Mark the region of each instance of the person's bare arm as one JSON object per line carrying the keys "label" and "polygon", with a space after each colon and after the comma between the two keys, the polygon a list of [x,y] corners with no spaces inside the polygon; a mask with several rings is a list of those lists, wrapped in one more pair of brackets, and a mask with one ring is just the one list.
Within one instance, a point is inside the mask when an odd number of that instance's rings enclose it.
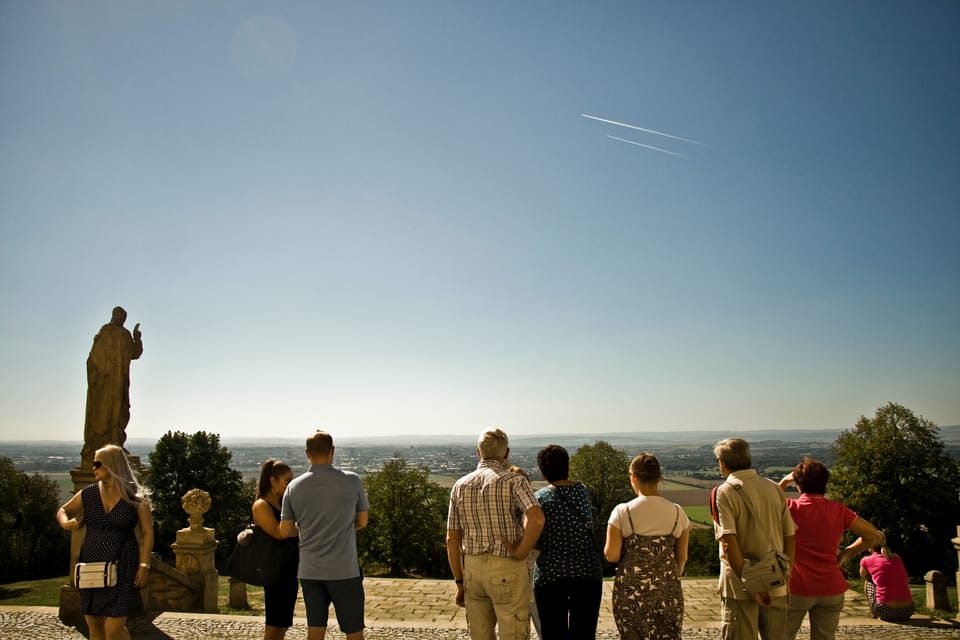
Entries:
{"label": "person's bare arm", "polygon": [[688,557],[688,550],[690,529],[688,528],[683,530],[680,536],[676,539],[674,544],[675,556],[678,568],[678,574],[682,576]]}
{"label": "person's bare arm", "polygon": [[81,492],[78,491],[63,505],[58,510],[56,514],[56,519],[61,528],[68,531],[79,530],[83,525],[83,506]]}
{"label": "person's bare arm", "polygon": [[154,535],[151,509],[150,504],[147,500],[143,500],[139,505],[137,511],[141,537],[139,555],[139,564],[134,583],[135,587],[140,587],[144,585],[148,582],[151,557],[154,541]]}
{"label": "person's bare arm", "polygon": [[789,560],[789,568],[790,570],[788,574],[792,572],[795,560],[795,553],[796,541],[795,536],[791,535],[792,536],[783,536],[783,544],[784,554],[788,556]]}
{"label": "person's bare arm", "polygon": [[355,529],[362,529],[366,527],[368,523],[369,517],[369,511],[360,511],[362,512],[357,512],[355,522]]}
{"label": "person's bare arm", "polygon": [[603,551],[604,555],[608,562],[615,564],[619,562],[622,550],[622,534],[619,528],[614,525],[608,523],[606,537]]}
{"label": "person's bare arm", "polygon": [[278,539],[283,539],[287,537],[281,534],[281,521],[275,517],[273,509],[269,503],[262,499],[258,499],[253,504],[252,511],[253,523],[273,538]]}
{"label": "person's bare arm", "polygon": [[446,543],[448,562],[457,587],[455,602],[458,606],[465,606],[464,596],[465,595],[462,547],[462,532],[454,529],[447,529]]}
{"label": "person's bare arm", "polygon": [[848,546],[839,553],[837,559],[838,565],[842,565],[848,560],[857,556],[863,552],[882,542],[883,538],[883,534],[870,522],[862,518],[858,517],[853,522],[849,530],[859,537],[852,544]]}
{"label": "person's bare arm", "polygon": [[298,536],[298,529],[294,520],[281,519],[279,529],[280,537],[285,538],[294,537]]}
{"label": "person's bare arm", "polygon": [[503,540],[504,545],[508,548],[513,557],[520,560],[525,560],[530,551],[534,548],[542,532],[545,522],[545,516],[540,506],[532,506],[524,513],[524,524],[523,535],[519,543],[513,544],[508,540]]}

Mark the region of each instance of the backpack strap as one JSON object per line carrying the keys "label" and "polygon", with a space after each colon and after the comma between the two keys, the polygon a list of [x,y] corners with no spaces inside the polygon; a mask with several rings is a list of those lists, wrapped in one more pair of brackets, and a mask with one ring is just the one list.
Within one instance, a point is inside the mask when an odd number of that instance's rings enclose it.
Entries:
{"label": "backpack strap", "polygon": [[718,489],[720,485],[716,485],[711,489],[709,503],[712,518],[715,523],[719,524],[719,516],[717,504],[717,495]]}

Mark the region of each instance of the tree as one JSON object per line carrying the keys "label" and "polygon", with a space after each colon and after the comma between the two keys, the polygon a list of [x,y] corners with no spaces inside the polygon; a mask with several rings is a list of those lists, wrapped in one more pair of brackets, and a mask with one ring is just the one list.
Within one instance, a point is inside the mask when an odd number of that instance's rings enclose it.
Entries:
{"label": "tree", "polygon": [[0,577],[0,581],[4,582],[60,576],[65,573],[69,566],[70,535],[57,524],[55,514],[59,506],[59,488],[57,483],[39,474],[29,475],[15,469],[11,459],[2,456],[0,460]]}
{"label": "tree", "polygon": [[629,478],[629,460],[626,453],[601,440],[592,445],[585,445],[579,448],[570,460],[570,478],[582,482],[589,490],[593,508],[593,535],[598,552],[601,556],[606,533],[606,524],[610,514],[616,505],[629,501],[635,497]]}
{"label": "tree", "polygon": [[217,538],[221,542],[217,551],[218,565],[222,567],[233,548],[237,531],[250,520],[255,491],[252,483],[244,484],[241,473],[231,467],[232,453],[220,444],[219,435],[201,431],[190,435],[180,431],[168,432],[158,441],[154,450],[149,455],[149,470],[146,482],[151,489],[155,536],[154,550],[167,559],[172,557],[170,546],[176,540],[176,531],[187,526],[187,516],[181,505],[182,496],[189,490],[196,488],[208,492],[212,500],[211,508],[203,517],[205,526],[215,529]]}
{"label": "tree", "polygon": [[688,559],[683,575],[691,577],[718,576],[720,571],[720,564],[718,544],[714,536],[714,531],[712,527],[704,527],[692,525],[690,531],[688,550]]}
{"label": "tree", "polygon": [[425,467],[410,467],[403,457],[396,456],[385,464],[381,471],[368,474],[363,481],[370,505],[368,527],[360,532],[358,543],[364,561],[388,566],[391,575],[402,576],[412,572],[427,576],[440,577],[449,575],[445,543],[446,521],[449,491],[429,480],[429,470]]}
{"label": "tree", "polygon": [[890,403],[878,409],[874,418],[860,417],[853,430],[841,433],[832,448],[835,459],[829,486],[830,497],[844,503],[884,532],[893,550],[901,555],[910,575],[917,576],[936,568],[952,576],[956,568],[956,555],[950,541],[956,530],[960,508],[960,466],[946,451],[935,424],[898,404]]}

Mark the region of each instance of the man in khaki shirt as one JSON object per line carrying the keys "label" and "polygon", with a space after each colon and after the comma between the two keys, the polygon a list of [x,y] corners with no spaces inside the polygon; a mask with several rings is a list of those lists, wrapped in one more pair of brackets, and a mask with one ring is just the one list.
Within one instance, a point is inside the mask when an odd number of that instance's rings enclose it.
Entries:
{"label": "man in khaki shirt", "polygon": [[721,635],[723,640],[756,640],[758,632],[762,640],[786,640],[787,585],[766,592],[749,593],[744,589],[741,577],[745,560],[760,561],[772,547],[789,556],[791,568],[793,563],[796,528],[788,509],[782,489],[773,481],[763,478],[753,469],[749,443],[737,437],[719,441],[714,449],[721,473],[727,480],[716,489],[715,535],[720,544],[721,568],[718,590],[721,600]]}

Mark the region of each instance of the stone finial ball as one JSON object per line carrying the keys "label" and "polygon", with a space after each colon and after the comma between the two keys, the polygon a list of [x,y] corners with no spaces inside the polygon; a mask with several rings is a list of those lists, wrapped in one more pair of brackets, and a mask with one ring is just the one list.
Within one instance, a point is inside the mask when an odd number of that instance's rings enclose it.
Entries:
{"label": "stone finial ball", "polygon": [[189,515],[189,521],[192,529],[202,528],[203,520],[202,515],[209,510],[211,503],[211,499],[208,492],[198,489],[190,489],[182,498],[182,507]]}

